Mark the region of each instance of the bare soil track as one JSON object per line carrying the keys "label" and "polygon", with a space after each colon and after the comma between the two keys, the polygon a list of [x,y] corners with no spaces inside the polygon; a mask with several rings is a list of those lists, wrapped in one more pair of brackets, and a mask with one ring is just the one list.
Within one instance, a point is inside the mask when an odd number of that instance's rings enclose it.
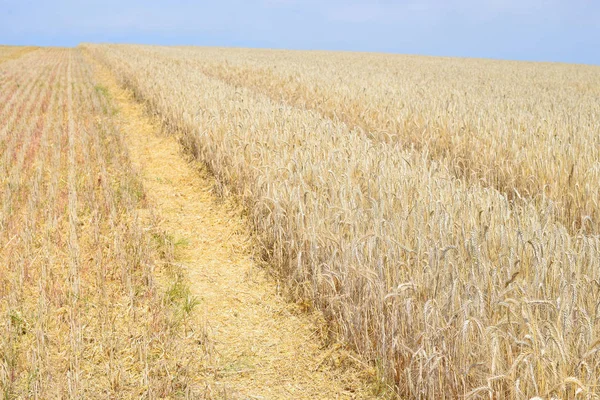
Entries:
{"label": "bare soil track", "polygon": [[191,291],[199,302],[194,311],[198,324],[202,324],[214,346],[210,362],[209,387],[213,398],[274,399],[322,399],[375,398],[373,387],[365,382],[373,380],[374,372],[366,367],[338,344],[323,345],[324,326],[317,316],[301,312],[298,306],[286,302],[277,292],[276,284],[252,259],[252,241],[239,209],[230,199],[219,199],[214,195],[212,178],[199,166],[185,160],[176,137],[161,135],[159,125],[145,114],[143,107],[135,101],[130,93],[120,88],[108,70],[102,68],[98,77],[120,109],[120,116],[133,162],[140,169],[149,200],[162,220],[162,227],[173,235],[180,245],[179,254],[191,284]]}

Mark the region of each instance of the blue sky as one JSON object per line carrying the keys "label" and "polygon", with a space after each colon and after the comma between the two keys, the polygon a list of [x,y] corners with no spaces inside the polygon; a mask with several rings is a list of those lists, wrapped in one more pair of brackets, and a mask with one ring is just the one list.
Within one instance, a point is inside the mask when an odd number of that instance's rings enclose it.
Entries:
{"label": "blue sky", "polygon": [[0,0],[0,43],[74,46],[81,42],[114,42],[160,44],[172,44],[372,51],[418,54],[600,64],[600,0],[494,0],[488,1],[466,0],[344,0],[224,0],[202,1],[180,0],[61,0],[53,1],[31,0]]}

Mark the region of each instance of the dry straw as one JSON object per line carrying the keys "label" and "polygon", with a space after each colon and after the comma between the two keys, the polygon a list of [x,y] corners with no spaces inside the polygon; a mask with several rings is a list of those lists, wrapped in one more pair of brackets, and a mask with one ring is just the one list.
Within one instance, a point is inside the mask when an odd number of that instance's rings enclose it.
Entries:
{"label": "dry straw", "polygon": [[[231,191],[242,197],[268,260],[279,269],[291,292],[314,303],[347,341],[384,370],[405,398],[527,398],[531,397],[596,398],[600,381],[599,331],[600,249],[598,236],[586,235],[572,216],[581,212],[596,216],[592,195],[598,194],[596,138],[592,133],[598,105],[589,97],[597,88],[588,68],[422,58],[318,53],[260,53],[219,50],[225,57],[205,49],[88,45],[91,52],[104,61],[166,125],[180,132],[191,153],[210,166],[224,191]],[[575,73],[582,87],[566,85],[561,97],[539,95],[560,84],[561,71]],[[221,60],[237,64],[258,63],[261,68],[232,67]],[[524,200],[512,201],[517,192]]]}
{"label": "dry straw", "polygon": [[533,201],[539,208],[552,207],[556,218],[574,233],[599,233],[600,220],[598,201],[600,194],[600,137],[596,134],[600,121],[600,68],[592,66],[524,63],[346,53],[316,53],[206,49],[187,55],[202,72],[234,85],[250,87],[276,100],[315,110],[328,118],[338,119],[353,127],[363,129],[372,140],[399,143],[405,148],[427,149],[430,158],[444,162],[455,176],[495,188],[512,199]]}
{"label": "dry straw", "polygon": [[178,310],[183,301],[166,301],[154,281],[154,248],[159,242],[143,231],[136,209],[144,206],[141,185],[130,164],[114,119],[112,103],[94,81],[92,68],[83,57],[80,50],[43,49],[0,65],[0,387],[3,398],[159,398],[189,395],[199,375],[200,347],[192,344],[196,336],[187,329]]}

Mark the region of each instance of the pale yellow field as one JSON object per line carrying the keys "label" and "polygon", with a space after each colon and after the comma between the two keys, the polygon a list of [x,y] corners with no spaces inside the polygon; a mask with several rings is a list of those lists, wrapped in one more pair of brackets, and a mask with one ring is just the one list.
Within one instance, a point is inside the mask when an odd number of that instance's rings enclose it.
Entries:
{"label": "pale yellow field", "polygon": [[[173,263],[173,242],[149,220],[142,223],[140,213],[149,212],[142,186],[130,163],[116,119],[114,105],[94,77],[94,68],[78,49],[41,49],[0,65],[0,357],[0,393],[4,399],[25,398],[53,399],[64,398],[170,398],[199,393],[205,351],[198,343],[200,332],[195,332],[187,325],[189,300],[185,282],[165,270],[164,265]],[[163,279],[155,279],[160,270]]]}
{"label": "pale yellow field", "polygon": [[245,212],[233,197],[223,201],[214,194],[214,177],[183,153],[176,132],[162,129],[159,119],[145,113],[144,105],[137,103],[130,91],[120,87],[113,74],[81,49],[42,48],[15,56],[0,65],[0,392],[3,399],[239,399],[356,399],[387,398],[393,393],[388,382],[349,348],[328,334],[328,327],[319,312],[307,313],[305,306],[287,302],[259,260],[253,258],[255,238],[245,224]]}
{"label": "pale yellow field", "polygon": [[338,53],[85,45],[91,54],[104,62],[169,129],[181,133],[190,153],[206,164],[215,175],[221,192],[239,195],[261,244],[263,257],[276,268],[290,295],[323,311],[332,328],[368,360],[382,369],[402,398],[597,398],[600,391],[600,305],[600,250],[598,197],[600,193],[600,144],[597,132],[600,121],[600,67]]}
{"label": "pale yellow field", "polygon": [[[555,218],[573,232],[600,233],[599,199],[600,195],[600,138],[597,133],[600,122],[600,67],[544,63],[536,63],[342,53],[275,53],[264,51],[205,49],[189,57],[205,73],[234,85],[251,87],[274,99],[316,110],[330,118],[338,118],[351,128],[357,127],[377,141],[398,141],[405,148],[413,146],[435,160],[442,160],[455,176],[495,188],[512,199],[526,198],[542,208],[550,208]],[[273,56],[279,59],[275,66]]]}
{"label": "pale yellow field", "polygon": [[16,59],[39,48],[32,46],[8,46],[0,45],[0,63],[10,60]]}

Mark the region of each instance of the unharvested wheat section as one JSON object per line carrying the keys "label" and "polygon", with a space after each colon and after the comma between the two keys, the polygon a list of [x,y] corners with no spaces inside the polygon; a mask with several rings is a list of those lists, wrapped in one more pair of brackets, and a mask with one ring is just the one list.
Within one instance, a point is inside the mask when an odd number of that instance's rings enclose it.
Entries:
{"label": "unharvested wheat section", "polygon": [[212,170],[223,192],[234,192],[243,202],[262,246],[263,255],[280,273],[289,293],[320,308],[334,330],[371,362],[381,368],[403,398],[597,398],[600,391],[600,245],[597,234],[599,173],[598,140],[598,68],[579,66],[546,65],[377,55],[277,52],[241,50],[88,45],[90,52],[105,64],[171,129],[181,133],[190,152]]}

